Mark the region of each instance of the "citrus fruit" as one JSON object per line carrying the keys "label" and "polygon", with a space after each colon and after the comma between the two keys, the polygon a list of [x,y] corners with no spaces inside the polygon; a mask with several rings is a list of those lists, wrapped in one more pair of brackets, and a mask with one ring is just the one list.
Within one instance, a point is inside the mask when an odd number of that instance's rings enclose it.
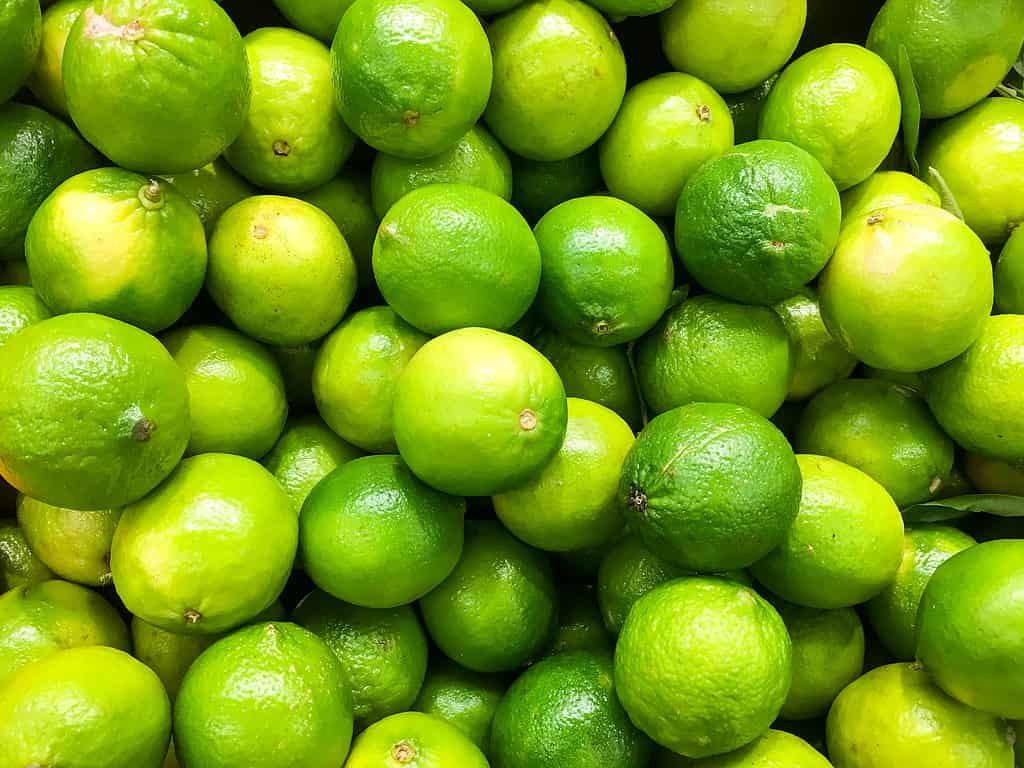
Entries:
{"label": "citrus fruit", "polygon": [[199,215],[207,235],[211,234],[217,221],[222,213],[237,202],[254,194],[253,188],[232,169],[221,157],[208,164],[193,170],[175,174],[166,174],[161,177],[170,183],[188,199]]}
{"label": "citrus fruit", "polygon": [[734,126],[734,137],[737,144],[757,140],[758,126],[760,114],[768,95],[779,75],[775,74],[761,83],[748,90],[733,94],[725,94],[723,98],[729,109]]}
{"label": "citrus fruit", "polygon": [[751,567],[751,574],[764,586],[787,601],[812,608],[830,609],[850,606],[866,601],[880,592],[896,577],[903,553],[903,523],[899,510],[883,487],[864,472],[834,459],[822,456],[802,454],[796,456],[804,482],[799,513],[779,547]]}
{"label": "citrus fruit", "polygon": [[207,265],[207,251],[202,223],[190,202],[171,185],[116,168],[103,168],[84,172],[64,182],[43,202],[31,220],[25,239],[25,254],[35,290],[46,304],[57,313],[96,312],[111,316],[155,333],[175,323],[191,305],[202,287]]}
{"label": "citrus fruit", "polygon": [[427,158],[411,159],[379,153],[374,159],[371,178],[373,207],[378,217],[384,217],[393,204],[409,192],[420,187],[440,183],[468,184],[486,190],[506,200],[510,198],[512,190],[512,170],[508,154],[482,125],[475,125],[452,146],[439,154]]}
{"label": "citrus fruit", "polygon": [[793,680],[779,717],[789,720],[805,720],[825,715],[837,695],[850,683],[859,677],[863,669],[865,647],[864,630],[857,612],[851,608],[824,610],[797,606],[778,601],[773,604],[785,623],[792,642],[793,654]]}
{"label": "citrus fruit", "polygon": [[1023,682],[1019,661],[1024,651],[1020,634],[1006,630],[1019,624],[1024,611],[1024,571],[1020,568],[1024,554],[1024,541],[1007,539],[985,542],[962,550],[938,566],[925,588],[917,617],[917,658],[940,687],[955,698],[975,708],[1007,718],[1022,719],[1024,707],[1019,695]]}
{"label": "citrus fruit", "polygon": [[638,338],[655,324],[667,307],[674,282],[673,262],[668,242],[659,226],[639,209],[624,201],[608,196],[588,196],[561,203],[543,216],[534,229],[543,266],[537,298],[539,312],[550,327],[572,341],[597,346],[613,346]]}
{"label": "citrus fruit", "polygon": [[791,295],[818,274],[829,259],[838,238],[841,216],[839,195],[834,183],[816,159],[799,147],[779,141],[761,140],[747,143],[705,163],[690,178],[680,195],[675,218],[675,244],[686,270],[705,288],[724,297],[747,303],[772,304]]}
{"label": "citrus fruit", "polygon": [[953,700],[933,685],[919,665],[901,663],[878,667],[852,683],[840,694],[829,713],[827,728],[828,751],[836,768],[887,768],[891,766],[948,766],[969,765],[979,768],[1009,768],[1013,763],[1013,749],[1005,722]]}
{"label": "citrus fruit", "polygon": [[[84,9],[69,32],[62,68],[69,113],[82,134],[105,155],[124,168],[144,172],[181,173],[213,161],[239,135],[249,106],[251,87],[242,39],[227,13],[214,0],[163,0],[140,7],[132,0],[100,0]],[[117,89],[105,86],[116,81]]]}
{"label": "citrus fruit", "polygon": [[337,768],[347,754],[352,734],[352,706],[343,669],[333,653],[315,634],[290,623],[263,623],[244,628],[215,643],[194,662],[184,679],[174,707],[175,750],[182,765],[209,768],[274,768],[288,764],[310,768]]}
{"label": "citrus fruit", "polygon": [[460,667],[444,657],[438,657],[430,660],[425,681],[413,706],[414,710],[445,720],[463,732],[482,750],[489,749],[492,718],[506,688],[500,676],[480,674]]}
{"label": "citrus fruit", "polygon": [[52,580],[10,589],[0,597],[0,689],[24,666],[64,649],[82,646],[99,645],[117,648],[127,651],[131,648],[128,630],[117,611],[100,595],[84,587],[63,581]]}
{"label": "citrus fruit", "polygon": [[0,104],[10,99],[17,91],[30,74],[35,63],[41,40],[41,15],[40,4],[34,0],[5,0],[0,9],[0,73]]}
{"label": "citrus fruit", "polygon": [[602,186],[597,148],[590,148],[578,154],[560,160],[548,161],[531,160],[514,154],[510,155],[514,180],[511,200],[531,221],[535,221],[553,207],[572,198],[586,195],[596,191]]}
{"label": "citrus fruit", "polygon": [[610,25],[598,11],[578,0],[532,0],[522,3],[490,24],[488,30],[494,61],[493,89],[484,116],[492,133],[512,152],[532,160],[557,161],[579,154],[596,142],[612,123],[626,90],[626,64],[624,54]]}
{"label": "citrus fruit", "polygon": [[495,521],[467,521],[463,556],[449,577],[420,601],[421,612],[430,637],[441,651],[461,665],[477,672],[509,671],[524,665],[539,655],[549,642],[557,621],[557,595],[549,564],[543,555],[515,539]]}
{"label": "citrus fruit", "polygon": [[641,433],[624,461],[619,493],[630,526],[653,552],[680,567],[705,573],[748,566],[763,557],[782,542],[800,504],[800,473],[791,448],[782,433],[765,418],[742,406],[720,403],[694,403],[665,412],[651,421]]}
{"label": "citrus fruit", "polygon": [[568,551],[597,546],[608,541],[622,530],[624,523],[617,495],[623,461],[634,440],[632,429],[614,412],[596,403],[569,397],[567,429],[561,448],[538,474],[521,485],[493,497],[495,512],[504,525],[515,535],[532,546],[551,551]]}
{"label": "citrus fruit", "polygon": [[185,376],[190,401],[191,433],[187,453],[192,454],[214,452],[229,453],[259,459],[269,451],[282,433],[288,411],[283,378],[275,359],[265,347],[233,330],[213,325],[177,327],[163,336],[162,340]]}
{"label": "citrus fruit", "polygon": [[305,191],[323,185],[335,177],[354,149],[356,139],[335,109],[329,51],[320,41],[298,31],[284,28],[261,28],[243,38],[252,84],[251,104],[239,136],[225,151],[225,159],[250,182],[266,189],[289,192]]}
{"label": "citrus fruit", "polygon": [[831,457],[863,471],[883,486],[900,508],[938,497],[943,490],[943,481],[953,467],[954,445],[937,424],[923,401],[905,387],[880,380],[852,379],[834,384],[821,392],[808,404],[801,417],[794,442],[797,451]]}
{"label": "citrus fruit", "polygon": [[514,682],[500,702],[493,720],[490,754],[492,762],[501,768],[644,768],[651,753],[651,742],[630,720],[616,696],[613,684],[613,663],[606,655],[577,651],[556,655],[534,665]]}
{"label": "citrus fruit", "polygon": [[470,9],[457,0],[355,0],[342,17],[331,47],[332,74],[337,106],[347,125],[365,142],[383,153],[408,158],[431,157],[451,147],[470,129],[484,111],[491,89],[492,57],[482,25]]}
{"label": "citrus fruit", "polygon": [[655,587],[686,574],[685,570],[663,559],[646,547],[637,535],[631,533],[613,546],[602,558],[596,580],[597,599],[605,625],[610,632],[618,634],[630,610],[637,600]]}
{"label": "citrus fruit", "polygon": [[515,487],[539,472],[558,451],[566,432],[567,408],[563,386],[553,366],[538,352],[518,338],[487,329],[469,328],[451,332],[426,343],[406,366],[398,380],[394,398],[393,427],[399,451],[414,473],[427,483],[447,493],[471,496],[491,495]]}
{"label": "citrus fruit", "polygon": [[692,173],[706,160],[722,154],[733,146],[733,124],[727,105],[709,85],[688,74],[674,72],[661,74],[633,86],[626,94],[617,116],[600,143],[600,159],[602,175],[612,194],[635,205],[651,215],[672,216],[681,190]]}
{"label": "citrus fruit", "polygon": [[888,154],[900,128],[901,103],[895,77],[881,57],[861,46],[845,43],[836,43],[809,51],[786,67],[771,90],[760,116],[759,134],[761,138],[792,142],[811,153],[831,176],[839,190],[845,190],[867,179],[881,164]]}
{"label": "citrus fruit", "polygon": [[338,657],[352,692],[354,720],[357,728],[362,729],[394,713],[405,711],[411,707],[423,683],[427,668],[428,648],[426,636],[413,609],[407,606],[386,609],[364,608],[342,602],[317,589],[304,598],[295,609],[294,617],[296,622],[318,635]]}
{"label": "citrus fruit", "polygon": [[333,39],[342,15],[352,3],[353,0],[285,0],[274,0],[274,4],[294,27],[329,44]]}
{"label": "citrus fruit", "polygon": [[995,308],[1000,313],[1024,314],[1024,231],[1017,226],[1000,252],[995,269]]}
{"label": "citrus fruit", "polygon": [[528,224],[512,205],[496,195],[479,187],[462,184],[433,184],[415,189],[394,203],[383,218],[374,243],[372,264],[378,287],[390,306],[406,321],[425,333],[435,335],[471,325],[506,330],[522,317],[534,299],[541,276],[541,256]]}
{"label": "citrus fruit", "polygon": [[983,0],[969,5],[951,4],[941,0],[887,0],[872,24],[867,39],[868,47],[881,55],[894,71],[899,71],[902,47],[913,75],[922,116],[926,118],[948,117],[966,109],[987,96],[1010,70],[1024,41],[1024,10],[1015,3],[1002,0]]}
{"label": "citrus fruit", "polygon": [[941,207],[941,200],[938,193],[930,186],[913,175],[900,171],[877,171],[863,181],[841,193],[842,215],[842,224],[844,228],[851,223],[861,221],[877,210],[903,204],[921,204]]}
{"label": "citrus fruit", "polygon": [[754,4],[743,0],[727,0],[723,2],[708,2],[704,0],[681,0],[670,7],[660,18],[661,41],[665,54],[674,68],[691,74],[704,80],[721,93],[735,93],[748,90],[761,83],[782,68],[794,53],[803,31],[807,14],[807,3],[803,0],[771,0]]}
{"label": "citrus fruit", "polygon": [[[940,124],[928,135],[921,146],[921,167],[937,170],[969,226],[988,244],[1000,244],[1008,238],[1014,228],[1024,220],[1024,204],[1018,198],[1016,191],[1024,180],[1024,162],[1020,159],[1024,148],[1024,103],[1008,98],[988,98],[966,112]],[[1024,29],[1024,10],[1020,10],[1022,25]],[[937,186],[939,182],[932,177],[931,182]]]}
{"label": "citrus fruit", "polygon": [[155,672],[163,684],[168,696],[173,704],[184,677],[190,667],[203,651],[220,637],[216,635],[185,635],[171,633],[147,623],[137,617],[133,617],[131,623],[131,640],[134,656]]}
{"label": "citrus fruit", "polygon": [[710,295],[702,295],[685,301],[668,311],[657,326],[636,345],[635,354],[638,383],[645,402],[655,415],[691,402],[728,402],[746,406],[766,417],[772,415],[787,397],[793,372],[793,353],[786,328],[780,317],[769,308],[736,303]]}
{"label": "citrus fruit", "polygon": [[614,641],[604,624],[596,599],[595,591],[592,585],[564,582],[559,591],[559,609],[558,626],[553,640],[545,655],[551,657],[568,652],[587,651],[597,654],[609,655],[613,649]]}
{"label": "citrus fruit", "polygon": [[761,736],[747,746],[726,754],[697,760],[691,760],[665,750],[663,750],[652,768],[832,768],[832,764],[816,749],[799,737],[784,731],[769,729]]}
{"label": "citrus fruit", "polygon": [[74,766],[136,766],[148,768],[161,765],[170,739],[171,713],[167,697],[159,680],[147,667],[121,650],[99,646],[65,649],[26,667],[0,690],[0,744],[5,745],[0,755],[0,768],[52,764]]}
{"label": "citrus fruit", "polygon": [[1024,496],[1024,463],[1010,462],[1004,462],[974,453],[967,453],[964,457],[964,470],[972,486],[982,493],[995,493]]}
{"label": "citrus fruit", "polygon": [[851,353],[872,367],[901,372],[915,372],[935,367],[959,355],[978,337],[991,309],[993,297],[992,269],[986,248],[973,232],[952,214],[931,205],[911,204],[885,208],[847,226],[818,284],[822,315],[828,328]]}
{"label": "citrus fruit", "polygon": [[290,572],[296,548],[298,524],[287,496],[270,473],[250,459],[224,454],[205,454],[186,459],[153,494],[125,508],[113,539],[110,567],[118,594],[132,613],[156,627],[181,634],[209,634],[224,631],[250,620],[276,600]]}
{"label": "citrus fruit", "polygon": [[320,347],[320,340],[297,345],[270,347],[270,351],[277,363],[283,377],[287,401],[292,411],[304,412],[314,407],[314,401],[312,380],[316,356]]}
{"label": "citrus fruit", "polygon": [[52,314],[33,289],[27,286],[13,285],[9,286],[0,286],[0,347],[4,344],[13,336],[25,328],[51,317]]}
{"label": "citrus fruit", "polygon": [[393,715],[378,722],[358,735],[343,768],[443,768],[447,766],[462,768],[489,768],[489,763],[479,748],[455,726],[442,719],[419,712],[406,712]]}
{"label": "citrus fruit", "polygon": [[32,71],[26,84],[38,101],[47,111],[60,116],[68,116],[67,102],[64,92],[62,69],[63,52],[70,31],[79,14],[89,4],[89,0],[59,0],[43,10],[39,51]]}
{"label": "citrus fruit", "polygon": [[8,590],[27,585],[37,584],[54,578],[54,574],[37,558],[29,547],[19,526],[0,521],[0,589]]}
{"label": "citrus fruit", "polygon": [[776,610],[751,588],[721,579],[693,577],[673,580],[647,593],[633,606],[620,633],[615,652],[614,671],[615,690],[631,720],[660,745],[682,755],[697,758],[724,753],[742,747],[765,732],[783,705],[792,679],[792,646],[783,622]]}
{"label": "citrus fruit", "polygon": [[121,515],[121,509],[110,509],[94,511],[79,511],[53,506],[26,496],[20,496],[17,505],[18,522],[31,549],[56,575],[71,581],[91,586],[109,586],[112,581],[109,562],[112,538]]}
{"label": "citrus fruit", "polygon": [[147,333],[116,320],[93,314],[71,314],[47,319],[20,332],[0,348],[0,391],[6,393],[0,406],[0,474],[19,491],[51,504],[85,510],[122,506],[143,497],[168,475],[183,454],[189,437],[188,394],[182,374],[161,344]]}
{"label": "citrus fruit", "polygon": [[927,401],[939,424],[962,448],[994,458],[1015,462],[1024,456],[1024,404],[1017,395],[1024,377],[1024,315],[1001,315],[985,319],[980,337],[965,353],[927,376]]}
{"label": "citrus fruit", "polygon": [[297,345],[320,338],[333,328],[344,314],[355,293],[357,281],[356,265],[344,238],[330,217],[316,206],[294,198],[266,195],[246,198],[221,214],[210,240],[207,289],[217,305],[243,333],[265,343],[277,345]]}

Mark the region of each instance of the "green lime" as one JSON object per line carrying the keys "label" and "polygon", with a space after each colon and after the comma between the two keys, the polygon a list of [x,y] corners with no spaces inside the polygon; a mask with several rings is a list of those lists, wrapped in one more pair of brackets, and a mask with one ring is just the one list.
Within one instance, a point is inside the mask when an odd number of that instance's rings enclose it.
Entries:
{"label": "green lime", "polygon": [[544,555],[518,541],[494,521],[467,521],[463,554],[456,568],[444,582],[420,601],[421,612],[431,638],[441,651],[461,665],[478,672],[509,671],[522,666],[538,656],[549,644],[557,622],[557,594],[550,567]]}
{"label": "green lime", "polygon": [[619,492],[628,524],[656,554],[679,566],[703,573],[745,567],[761,559],[783,541],[800,505],[801,474],[787,439],[771,422],[747,408],[733,404],[697,402],[665,412],[647,424],[624,461]]}
{"label": "green lime", "polygon": [[926,118],[948,117],[966,109],[990,94],[1011,68],[1024,42],[1024,9],[1014,3],[1003,0],[981,0],[965,5],[951,4],[943,0],[888,0],[874,20],[867,38],[867,46],[882,56],[894,71],[899,71],[902,55],[912,71],[922,116]]}
{"label": "green lime", "polygon": [[876,595],[896,578],[903,554],[903,522],[898,508],[884,488],[864,472],[834,459],[822,456],[804,454],[796,456],[804,482],[800,510],[779,547],[751,567],[751,574],[764,586],[787,601],[808,607],[830,609],[856,605]]}
{"label": "green lime", "polygon": [[41,16],[40,3],[35,0],[5,0],[0,6],[0,69],[0,104],[13,97],[32,71],[40,47],[41,33]]}
{"label": "green lime", "polygon": [[634,340],[648,331],[658,320],[668,305],[674,282],[673,262],[668,242],[660,227],[642,211],[627,202],[608,196],[588,196],[567,201],[557,206],[542,217],[534,229],[543,265],[537,301],[541,315],[550,327],[576,343],[598,346],[611,346]]}
{"label": "green lime", "polygon": [[212,634],[235,627],[255,617],[278,597],[290,573],[296,549],[298,523],[286,494],[268,471],[250,459],[224,454],[205,454],[186,459],[158,489],[143,500],[125,508],[113,539],[110,567],[118,594],[132,613],[159,628],[182,634]]}
{"label": "green lime", "polygon": [[131,626],[131,639],[134,656],[155,672],[160,679],[173,704],[185,675],[198,656],[218,639],[219,635],[185,635],[171,633],[150,624],[137,617],[132,617]]}
{"label": "green lime", "polygon": [[513,177],[512,201],[530,221],[535,221],[550,209],[563,202],[595,192],[602,186],[599,158],[595,147],[561,160],[547,161],[534,160],[510,154]]}
{"label": "green lime", "polygon": [[442,719],[419,712],[406,712],[393,715],[372,725],[358,736],[352,746],[352,750],[344,764],[344,768],[454,768],[489,768],[489,764],[483,753],[460,729]]}
{"label": "green lime", "polygon": [[121,515],[121,509],[109,509],[94,511],[80,511],[53,506],[26,496],[20,496],[17,505],[17,519],[27,542],[37,557],[58,576],[67,580],[95,587],[108,586],[112,583],[109,560],[113,536]]}
{"label": "green lime", "polygon": [[215,643],[193,663],[182,683],[174,708],[175,749],[182,765],[209,768],[277,768],[288,765],[310,768],[338,768],[348,751],[352,733],[352,704],[342,666],[328,646],[312,633],[291,623],[263,623],[244,628]]}
{"label": "green lime", "polygon": [[258,460],[268,452],[282,433],[288,411],[282,374],[272,354],[262,345],[233,330],[213,325],[178,327],[163,336],[162,341],[184,374],[190,398],[191,432],[187,453],[192,454],[215,452],[236,454]]}
{"label": "green lime", "polygon": [[355,293],[357,282],[356,266],[346,241],[331,218],[316,206],[294,198],[264,195],[247,198],[228,209],[219,219],[209,243],[210,256],[206,288],[217,305],[243,333],[268,344],[290,346],[310,342],[323,336],[335,326],[345,313]]}
{"label": "green lime", "polygon": [[610,25],[598,11],[578,0],[528,0],[494,21],[487,27],[494,58],[494,78],[491,96],[484,116],[491,131],[510,151],[532,160],[555,161],[577,155],[595,143],[610,126],[622,102],[626,87],[626,63],[621,47]]}
{"label": "green lime", "polygon": [[0,286],[0,346],[4,345],[10,338],[27,327],[35,324],[52,316],[50,311],[31,287],[16,285]]}
{"label": "green lime", "polygon": [[64,90],[62,67],[64,48],[71,29],[83,9],[88,5],[90,0],[59,0],[45,9],[42,15],[41,38],[39,51],[34,68],[26,84],[41,105],[51,113],[65,117],[69,114]]}
{"label": "green lime", "polygon": [[760,138],[788,141],[806,150],[819,161],[835,182],[839,190],[845,190],[865,180],[874,173],[886,158],[900,129],[901,103],[895,77],[882,58],[862,46],[846,43],[836,43],[809,51],[786,67],[771,90],[760,116],[759,133]]}
{"label": "green lime", "polygon": [[353,0],[274,0],[274,4],[294,27],[329,44],[333,39],[341,18]]}
{"label": "green lime", "polygon": [[1024,230],[1017,226],[1000,252],[995,269],[995,308],[999,313],[1010,314],[1024,314]]}
{"label": "green lime", "polygon": [[885,765],[912,768],[960,764],[974,768],[1009,768],[1014,764],[1012,739],[1004,721],[966,706],[948,697],[931,682],[919,665],[900,663],[879,667],[869,672],[846,688],[835,701],[827,721],[828,751],[836,768],[880,768]]}
{"label": "green lime", "polygon": [[62,650],[26,667],[0,690],[0,743],[5,747],[0,753],[0,768],[52,765],[81,766],[137,766],[141,768],[157,768],[163,761],[170,737],[171,715],[168,699],[159,680],[153,672],[122,650],[100,646],[89,646]]}
{"label": "green lime", "polygon": [[847,226],[818,284],[822,315],[829,329],[851,353],[872,367],[901,372],[914,372],[932,368],[958,356],[979,336],[991,309],[993,298],[992,269],[987,250],[975,234],[954,215],[931,205],[911,204],[885,208]]}
{"label": "green lime", "polygon": [[653,768],[832,768],[832,764],[817,750],[801,738],[787,732],[770,729],[747,746],[726,754],[697,760],[690,760],[665,750],[661,752],[660,759],[655,761]]}
{"label": "green lime", "polygon": [[706,294],[685,301],[668,311],[657,326],[636,345],[635,353],[637,377],[644,400],[655,415],[691,402],[728,402],[746,406],[766,417],[771,416],[786,399],[793,376],[794,355],[786,327],[778,315],[769,308],[737,303]]}
{"label": "green lime", "polygon": [[927,184],[911,174],[900,171],[877,171],[860,183],[848,189],[841,194],[842,215],[842,224],[844,228],[849,224],[862,221],[877,210],[897,205],[914,204],[941,206],[941,200],[938,193]]}
{"label": "green lime", "polygon": [[413,190],[394,203],[383,218],[374,244],[372,263],[378,287],[388,303],[405,320],[425,333],[435,335],[470,326],[507,330],[523,316],[534,300],[541,277],[541,253],[527,222],[508,201],[480,187],[462,184],[433,184]]}
{"label": "green lime", "polygon": [[520,339],[488,329],[468,328],[448,333],[426,343],[403,370],[395,390],[393,423],[396,442],[403,458],[422,480],[444,492],[470,496],[492,495],[514,487],[536,475],[558,451],[566,431],[567,407],[564,389],[555,369],[541,354]]}
{"label": "green lime", "polygon": [[683,186],[696,169],[708,159],[718,156],[732,148],[734,136],[733,123],[727,105],[709,85],[688,74],[675,72],[661,74],[633,86],[626,94],[617,116],[600,143],[601,174],[612,194],[635,205],[651,215],[671,216]]}
{"label": "green lime", "polygon": [[162,178],[169,182],[190,201],[201,219],[207,236],[211,235],[215,225],[222,213],[236,203],[254,194],[254,189],[232,169],[222,157],[200,168],[176,174],[164,175]]}
{"label": "green lime", "polygon": [[314,408],[313,386],[312,381],[315,362],[320,346],[320,339],[315,341],[292,346],[280,346],[270,347],[270,351],[275,359],[283,377],[286,396],[289,406],[295,411],[304,412]]}
{"label": "green lime", "polygon": [[414,704],[413,709],[445,720],[463,732],[482,750],[489,749],[492,718],[507,687],[500,676],[480,674],[460,667],[444,657],[431,658],[424,683]]}
{"label": "green lime", "polygon": [[596,582],[597,599],[605,625],[610,632],[618,634],[632,606],[645,594],[660,585],[686,574],[684,570],[661,558],[645,546],[639,536],[631,533],[609,550],[601,560]]}
{"label": "green lime", "polygon": [[265,189],[288,192],[306,191],[324,184],[336,176],[354,149],[356,141],[334,106],[334,93],[331,81],[330,53],[322,42],[295,30],[276,27],[258,29],[243,38],[252,84],[251,104],[239,136],[225,151],[224,158],[249,181]]}
{"label": "green lime", "polygon": [[728,107],[733,121],[736,144],[757,140],[758,126],[761,112],[774,84],[779,77],[776,73],[763,82],[748,90],[733,94],[724,95],[724,99]]}
{"label": "green lime", "polygon": [[23,586],[29,586],[52,579],[54,575],[31,550],[19,526],[0,521],[0,594],[7,590]]}
{"label": "green lime", "polygon": [[410,709],[420,690],[427,670],[428,650],[427,638],[413,609],[408,606],[384,609],[360,607],[342,602],[319,590],[315,590],[303,599],[295,609],[295,621],[319,636],[338,657],[352,692],[353,714],[357,729],[362,729],[390,715]]}
{"label": "green lime", "polygon": [[337,106],[346,123],[365,143],[386,154],[409,158],[428,158],[449,149],[473,126],[484,110],[491,90],[492,58],[485,33],[474,12],[457,0],[355,0],[340,20],[330,53]]}
{"label": "green lime", "polygon": [[630,720],[618,699],[613,686],[613,664],[608,656],[583,651],[558,654],[535,664],[514,682],[499,704],[493,722],[490,753],[493,764],[506,768],[645,768],[652,750],[650,741]]}
{"label": "green lime", "polygon": [[753,4],[744,0],[726,0],[722,2],[707,2],[703,0],[680,0],[660,17],[661,40],[666,56],[674,68],[701,78],[721,93],[735,93],[751,89],[781,69],[794,53],[803,31],[807,14],[807,3],[803,0],[768,0]]}
{"label": "green lime", "polygon": [[164,346],[147,333],[116,320],[93,314],[71,314],[50,318],[25,329],[0,348],[0,391],[5,392],[0,411],[0,474],[19,491],[50,504],[84,510],[123,506],[144,496],[169,474],[184,452],[189,436],[188,393],[183,376]]}
{"label": "green lime", "polygon": [[615,690],[631,720],[659,744],[681,755],[696,758],[724,753],[748,744],[767,730],[784,703],[792,679],[792,646],[785,625],[776,610],[751,588],[722,579],[693,577],[674,580],[647,593],[633,606],[620,633],[615,652],[614,673]]}
{"label": "green lime", "polygon": [[563,583],[559,591],[559,609],[558,626],[553,640],[545,655],[550,657],[572,651],[587,651],[598,654],[610,655],[614,645],[614,639],[605,626],[597,601],[594,586],[585,584]]}
{"label": "green lime", "polygon": [[863,471],[883,486],[900,508],[942,496],[943,483],[953,466],[954,444],[938,425],[925,404],[915,393],[900,385],[873,379],[852,379],[839,382],[823,390],[808,404],[801,417],[794,442],[797,451],[831,457]]}
{"label": "green lime", "polygon": [[743,144],[701,166],[690,178],[680,195],[675,218],[675,243],[685,268],[707,290],[737,301],[769,305],[789,297],[818,274],[829,260],[838,238],[841,218],[840,199],[834,183],[816,159],[799,147],[779,141],[761,140]]}
{"label": "green lime", "polygon": [[985,319],[980,337],[965,353],[928,375],[926,393],[928,404],[942,428],[965,450],[1008,461],[1019,461],[1024,454],[1024,403],[1019,396],[1024,378],[1024,315],[1000,315]]}
{"label": "green lime", "polygon": [[1005,462],[974,453],[967,453],[964,457],[964,470],[972,486],[982,493],[994,493],[1024,496],[1024,463],[1012,462]]}

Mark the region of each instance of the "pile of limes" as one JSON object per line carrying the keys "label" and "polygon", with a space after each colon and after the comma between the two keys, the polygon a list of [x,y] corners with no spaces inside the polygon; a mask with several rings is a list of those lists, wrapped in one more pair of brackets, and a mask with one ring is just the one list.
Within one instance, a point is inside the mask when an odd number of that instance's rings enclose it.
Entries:
{"label": "pile of limes", "polygon": [[0,0],[0,768],[1013,768],[1024,761],[1024,602],[1024,0],[48,0]]}

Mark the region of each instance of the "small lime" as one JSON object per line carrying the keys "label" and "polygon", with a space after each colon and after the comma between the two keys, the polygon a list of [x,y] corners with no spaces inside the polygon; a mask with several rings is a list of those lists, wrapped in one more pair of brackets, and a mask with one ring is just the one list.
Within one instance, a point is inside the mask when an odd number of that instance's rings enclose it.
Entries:
{"label": "small lime", "polygon": [[110,568],[110,554],[112,539],[121,515],[121,509],[111,509],[92,511],[78,511],[54,506],[22,495],[17,502],[17,519],[26,539],[33,551],[56,575],[71,581],[95,587],[108,586],[112,583]]}
{"label": "small lime", "polygon": [[414,704],[413,709],[445,720],[461,730],[482,750],[489,749],[492,718],[506,688],[501,676],[476,673],[459,666],[444,657],[431,658],[425,681]]}

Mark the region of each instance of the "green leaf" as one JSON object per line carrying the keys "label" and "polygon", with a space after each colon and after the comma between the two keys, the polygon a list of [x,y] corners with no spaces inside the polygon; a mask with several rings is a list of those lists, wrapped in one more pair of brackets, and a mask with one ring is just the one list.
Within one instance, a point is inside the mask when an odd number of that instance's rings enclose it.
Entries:
{"label": "green leaf", "polygon": [[955,215],[963,221],[965,217],[951,190],[946,182],[937,169],[931,166],[928,168],[929,182],[939,192],[943,208],[949,212]]}
{"label": "green leaf", "polygon": [[920,99],[908,52],[904,45],[900,45],[898,51],[898,64],[896,76],[899,92],[902,104],[902,122],[905,150],[912,169],[915,175],[920,175],[920,169],[917,157],[917,152],[920,135],[921,111]]}
{"label": "green leaf", "polygon": [[1004,494],[971,494],[913,505],[903,510],[904,520],[908,523],[927,523],[948,521],[964,517],[973,513],[981,513],[1005,517],[1024,517],[1024,497]]}

